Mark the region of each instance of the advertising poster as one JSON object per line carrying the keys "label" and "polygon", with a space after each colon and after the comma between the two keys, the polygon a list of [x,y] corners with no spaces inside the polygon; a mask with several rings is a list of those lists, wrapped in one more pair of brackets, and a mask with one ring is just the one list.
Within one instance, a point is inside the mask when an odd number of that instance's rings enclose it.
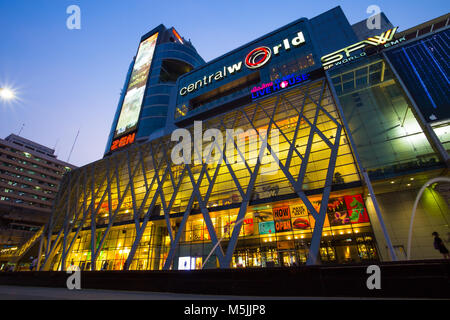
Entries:
{"label": "advertising poster", "polygon": [[291,206],[291,210],[292,218],[297,217],[301,217],[309,215],[305,205],[303,204],[297,204],[299,205],[295,205]]}
{"label": "advertising poster", "polygon": [[[241,229],[239,235],[240,236],[246,236],[253,235],[254,231],[254,225],[253,218],[246,218],[241,225]],[[237,218],[232,218],[234,219],[231,223],[227,222],[224,227],[224,234],[225,234],[229,233],[230,237],[235,227],[235,219]]]}
{"label": "advertising poster", "polygon": [[158,33],[157,33],[142,42],[139,47],[125,96],[122,107],[117,124],[114,137],[128,133],[136,128],[146,87],[148,77],[156,44]]}
{"label": "advertising poster", "polygon": [[[310,224],[310,228],[313,230],[315,226],[315,220],[313,216],[313,215],[309,214],[311,215],[308,216]],[[330,223],[328,217],[328,215],[326,215],[325,218],[324,225],[323,227],[325,228],[330,227]]]}
{"label": "advertising poster", "polygon": [[328,204],[327,213],[330,225],[333,226],[340,226],[350,224],[350,216],[347,210],[343,197],[338,197],[340,198],[330,198]]}
{"label": "advertising poster", "polygon": [[299,204],[298,204],[291,206],[291,214],[292,226],[294,230],[309,230],[311,226],[308,215],[308,211],[306,207],[303,203]]}
{"label": "advertising poster", "polygon": [[258,224],[259,230],[260,235],[270,234],[274,234],[275,232],[275,226],[274,221],[268,221],[264,222],[261,222]]}
{"label": "advertising poster", "polygon": [[253,212],[253,216],[256,222],[264,222],[273,220],[273,214],[271,210],[269,209],[264,210],[265,208],[261,210],[257,209]]}
{"label": "advertising poster", "polygon": [[273,215],[275,227],[275,232],[280,232],[291,231],[292,229],[291,219],[290,208],[289,206],[284,206],[286,207],[273,208]]}
{"label": "advertising poster", "polygon": [[369,219],[367,211],[364,204],[364,201],[361,195],[354,195],[352,196],[346,196],[344,197],[350,221],[352,224],[369,222]]}
{"label": "advertising poster", "polygon": [[312,227],[311,226],[308,216],[306,216],[302,217],[292,218],[292,224],[294,229],[299,230],[308,230]]}
{"label": "advertising poster", "polygon": [[[313,230],[315,226],[315,220],[313,216],[309,211],[308,214],[308,218],[310,226],[311,229]],[[319,201],[313,201],[311,202],[316,211],[319,213],[320,208],[321,200],[317,200]],[[324,225],[323,227],[325,228],[330,226],[330,221],[329,223],[328,215],[326,215],[325,218]]]}
{"label": "advertising poster", "polygon": [[[294,230],[307,230],[314,229],[315,223],[316,222],[312,214],[311,214],[303,203],[299,204],[291,207],[292,211],[291,210],[292,222],[292,226]],[[318,213],[320,209],[320,204],[321,200],[316,201],[310,201]],[[325,228],[330,226],[330,222],[327,215],[325,218],[324,227]]]}

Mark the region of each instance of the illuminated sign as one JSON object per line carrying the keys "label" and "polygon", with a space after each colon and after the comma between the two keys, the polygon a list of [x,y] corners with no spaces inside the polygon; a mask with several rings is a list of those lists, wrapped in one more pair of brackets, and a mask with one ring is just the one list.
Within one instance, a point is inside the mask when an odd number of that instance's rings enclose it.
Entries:
{"label": "illuminated sign", "polygon": [[191,270],[191,257],[187,256],[189,257],[179,257],[178,266],[178,270]]}
{"label": "illuminated sign", "polygon": [[[140,113],[149,73],[158,36],[158,33],[156,33],[140,43],[133,68],[117,124],[114,135],[114,138],[128,133],[136,129]],[[113,145],[110,149],[113,150]]]}
{"label": "illuminated sign", "polygon": [[291,217],[289,205],[285,207],[277,208],[273,208],[273,214],[275,225],[275,231],[278,232],[292,231]]}
{"label": "illuminated sign", "polygon": [[203,79],[198,80],[194,83],[189,84],[187,87],[183,87],[180,91],[179,93],[183,96],[205,86],[210,84],[213,81],[217,81],[221,80],[226,77],[227,77],[229,73],[231,75],[240,71],[241,71],[242,67],[242,62],[227,67],[225,65],[222,70],[219,70],[213,74],[212,74],[208,76],[204,76]]}
{"label": "illuminated sign", "polygon": [[258,87],[254,87],[251,91],[253,100],[257,99],[287,88],[310,80],[310,74],[306,74],[298,75],[292,74],[281,78],[269,83],[263,84]]}
{"label": "illuminated sign", "polygon": [[[291,44],[294,47],[299,47],[305,43],[304,33],[300,31],[290,42],[287,38],[283,40],[281,44],[276,45],[271,49],[267,47],[259,47],[252,50],[245,56],[244,63],[248,69],[257,69],[267,64],[273,55],[279,55],[282,49],[288,52],[291,48]],[[242,70],[242,60],[232,65],[226,66],[209,75],[206,75],[202,78],[180,89],[179,95],[184,96],[212,83],[214,81],[219,81],[230,75],[237,73]]]}
{"label": "illuminated sign", "polygon": [[250,69],[256,69],[261,67],[265,65],[270,59],[272,55],[271,49],[267,47],[260,47],[253,50],[246,56],[245,61],[245,65]]}
{"label": "illuminated sign", "polygon": [[378,36],[370,37],[367,39],[349,46],[327,55],[323,56],[321,59],[324,69],[327,70],[335,66],[341,65],[346,63],[360,58],[366,56],[366,52],[362,52],[358,55],[351,55],[351,53],[364,48],[369,45],[374,46],[384,45],[386,48],[396,44],[405,40],[405,38],[402,38],[395,41],[392,41],[395,34],[398,28],[397,26],[396,28],[388,30],[380,35]]}
{"label": "illuminated sign", "polygon": [[173,27],[172,31],[175,36],[182,45],[184,43],[181,37],[175,29]]}
{"label": "illuminated sign", "polygon": [[111,145],[111,151],[114,151],[118,149],[126,146],[134,142],[135,140],[136,132],[129,134],[120,138],[114,140]]}

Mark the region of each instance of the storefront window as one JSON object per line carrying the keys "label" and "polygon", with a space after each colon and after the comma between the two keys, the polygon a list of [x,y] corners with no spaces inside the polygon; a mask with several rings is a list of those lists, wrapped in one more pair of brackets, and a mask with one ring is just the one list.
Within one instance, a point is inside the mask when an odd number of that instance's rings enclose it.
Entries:
{"label": "storefront window", "polygon": [[[231,268],[290,267],[306,264],[311,240],[315,225],[315,220],[306,207],[298,198],[289,201],[277,202],[249,207],[243,221],[231,263]],[[377,250],[373,233],[363,198],[360,194],[336,194],[331,196],[328,204],[319,253],[321,263],[347,263],[378,260]],[[195,270],[218,267],[218,262],[214,253],[206,260],[213,247],[209,233],[202,215],[194,214],[189,217],[176,252],[174,268],[178,270]],[[130,270],[161,270],[167,257],[170,241],[164,220],[148,223],[130,266]],[[133,225],[121,227],[113,227],[106,237],[96,262],[95,270],[122,270],[130,252],[136,233]],[[91,248],[90,231],[83,231],[75,240],[71,251],[66,260],[66,269],[73,265],[83,270],[91,270]],[[231,209],[212,213],[211,222],[225,252],[234,229],[239,209]],[[319,210],[322,196],[310,196],[311,203]],[[173,228],[174,234],[181,231],[177,227],[181,221],[181,217],[174,221]],[[105,230],[98,230],[96,237],[98,246]],[[61,270],[61,266],[55,263],[54,270]]]}

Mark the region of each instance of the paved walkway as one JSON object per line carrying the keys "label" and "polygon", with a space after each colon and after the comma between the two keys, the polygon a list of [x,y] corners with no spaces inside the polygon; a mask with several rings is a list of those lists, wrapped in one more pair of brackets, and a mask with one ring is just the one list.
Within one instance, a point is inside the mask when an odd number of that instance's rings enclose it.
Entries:
{"label": "paved walkway", "polygon": [[[0,300],[324,300],[335,299],[333,298],[295,297],[257,297],[206,295],[184,294],[150,292],[128,291],[104,290],[89,289],[71,290],[60,288],[33,287],[11,286],[4,286],[0,285]],[[359,300],[360,298],[349,298]]]}

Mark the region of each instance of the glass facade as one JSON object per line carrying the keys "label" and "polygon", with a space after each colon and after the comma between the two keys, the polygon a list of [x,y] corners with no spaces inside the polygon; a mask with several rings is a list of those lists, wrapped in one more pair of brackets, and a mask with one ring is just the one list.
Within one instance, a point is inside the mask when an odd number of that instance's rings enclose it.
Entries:
{"label": "glass facade", "polygon": [[[161,270],[167,253],[170,240],[161,223],[156,222],[148,225],[139,244],[133,261],[132,270]],[[124,264],[130,252],[131,246],[136,236],[136,231],[133,226],[123,226],[119,227],[114,227],[109,231],[96,261],[95,270],[123,270]],[[89,231],[83,231],[75,240],[70,253],[67,257],[66,264],[66,270],[71,266],[76,266],[83,270],[91,270],[91,237]],[[101,229],[96,233],[97,247],[105,231]],[[59,261],[55,261],[54,268],[56,270],[60,269]]]}
{"label": "glass facade", "polygon": [[450,138],[449,134],[450,118],[450,87],[449,80],[450,76],[448,46],[448,42],[450,35],[450,30],[447,29],[411,42],[401,47],[390,50],[386,52],[388,58],[400,76],[403,82],[407,88],[427,122],[431,123],[436,135],[446,150],[450,151]]}
{"label": "glass facade", "polygon": [[171,92],[175,89],[177,79],[183,74],[187,73],[204,62],[193,48],[176,43],[169,42],[169,43],[158,44],[154,65],[151,76],[148,82],[141,115],[140,117],[139,130],[136,138],[142,138],[147,137],[152,133],[166,126]]}
{"label": "glass facade", "polygon": [[[292,200],[249,207],[239,235],[238,243],[233,255],[231,268],[283,266],[287,267],[305,264],[308,254],[315,221],[301,201]],[[378,260],[376,245],[369,219],[361,195],[341,196],[336,193],[336,197],[331,199],[323,232],[323,239],[320,250],[321,263],[345,263]],[[199,214],[190,216],[180,239],[173,268],[177,270],[194,270],[219,267],[214,255],[208,257],[213,245],[203,218]],[[162,270],[170,245],[170,238],[162,221],[154,221],[147,226],[139,244],[130,268],[132,270]],[[136,235],[135,227],[126,225],[111,228],[106,238],[96,261],[95,270],[122,270]],[[73,265],[83,270],[91,270],[91,240],[90,231],[83,231],[76,239],[66,260],[66,269]],[[214,229],[224,248],[227,246],[237,215],[237,208],[211,213]],[[285,209],[290,217],[283,220],[277,218],[276,212]],[[100,228],[96,234],[96,248],[105,231]],[[59,256],[55,256],[54,270],[61,269]],[[320,196],[311,196],[311,201],[320,205]],[[280,221],[284,221],[290,227],[283,227],[288,230],[279,230]],[[179,231],[176,227],[182,219],[174,219],[174,232]],[[354,201],[356,205],[349,205]]]}
{"label": "glass facade", "polygon": [[359,155],[364,166],[372,178],[387,178],[410,171],[439,167],[439,160],[427,139],[412,111],[411,106],[400,85],[387,64],[379,54],[352,64],[331,70],[330,74],[334,88],[341,104]]}
{"label": "glass facade", "polygon": [[[218,128],[225,136],[226,128],[242,129],[233,138],[237,147],[228,157],[234,156],[236,161],[216,164],[188,164],[176,165],[169,162],[170,152],[175,144],[166,137],[140,145],[74,172],[67,178],[64,188],[73,190],[78,183],[86,181],[86,193],[82,192],[83,187],[58,202],[51,230],[57,230],[70,222],[72,229],[64,232],[59,240],[64,249],[55,247],[50,254],[46,267],[54,270],[74,264],[87,270],[121,270],[128,258],[128,268],[133,270],[194,269],[224,267],[253,267],[292,266],[306,263],[318,213],[322,205],[328,206],[325,216],[319,253],[322,262],[354,262],[379,259],[368,215],[361,192],[359,175],[345,133],[340,130],[341,122],[326,81],[322,79],[284,91],[279,94],[209,119],[203,123],[204,128]],[[268,145],[275,148],[273,133],[276,128],[278,139],[277,153],[279,164],[274,167],[272,160],[274,149],[265,149],[260,165],[257,160],[262,141],[252,138],[252,132],[258,136],[269,129]],[[322,190],[332,185],[340,191],[333,191],[329,201],[323,199]],[[224,255],[229,255],[229,265],[212,250],[218,242]],[[209,157],[213,155],[210,142],[204,140],[202,151]],[[67,205],[72,208],[70,215],[65,215],[61,209]],[[336,150],[336,158],[330,155]]]}

